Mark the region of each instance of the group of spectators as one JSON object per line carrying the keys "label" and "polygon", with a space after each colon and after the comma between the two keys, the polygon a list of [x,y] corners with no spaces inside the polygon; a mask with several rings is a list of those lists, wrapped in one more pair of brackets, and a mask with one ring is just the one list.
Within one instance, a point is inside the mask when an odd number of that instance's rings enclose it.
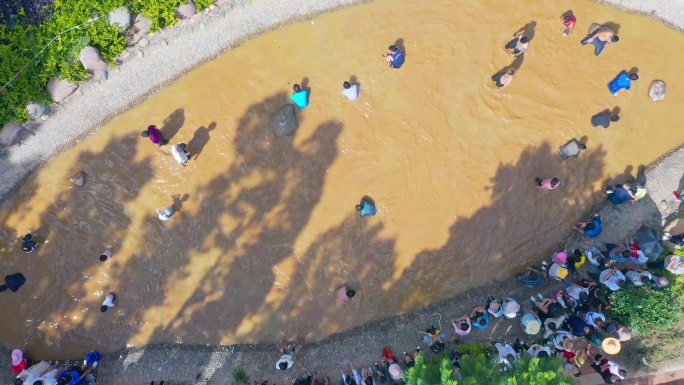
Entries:
{"label": "group of spectators", "polygon": [[79,363],[61,363],[57,361],[42,361],[35,363],[19,349],[14,349],[11,353],[11,357],[12,365],[11,370],[16,377],[14,381],[14,385],[95,385],[94,369],[95,370],[101,358],[100,352],[95,351],[87,353],[82,365]]}

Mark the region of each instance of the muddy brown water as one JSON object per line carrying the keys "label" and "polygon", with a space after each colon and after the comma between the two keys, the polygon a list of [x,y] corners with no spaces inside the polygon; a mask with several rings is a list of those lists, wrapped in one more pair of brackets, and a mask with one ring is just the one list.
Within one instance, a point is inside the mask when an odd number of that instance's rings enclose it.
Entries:
{"label": "muddy brown water", "polygon": [[[104,126],[96,134],[40,168],[0,210],[0,264],[2,275],[22,271],[29,281],[18,293],[1,293],[0,340],[10,346],[26,346],[35,356],[74,357],[93,347],[105,351],[153,342],[224,343],[269,341],[302,333],[309,341],[377,319],[409,311],[494,279],[501,279],[551,250],[579,216],[598,199],[604,182],[623,179],[684,140],[684,77],[684,36],[652,20],[584,1],[520,1],[515,8],[502,0],[478,2],[386,0],[347,9],[270,32],[213,60]],[[268,116],[286,101],[293,82],[302,82],[312,90],[310,107],[298,113],[302,124],[293,137],[275,138],[267,127]],[[495,93],[489,77],[514,59],[502,49],[513,33],[534,20],[534,35],[519,72],[509,88]],[[621,40],[598,57],[579,42],[593,21],[618,23]],[[185,169],[172,160],[168,147],[159,149],[138,135],[147,124],[158,124],[174,143],[186,142],[193,158]],[[638,67],[640,78],[629,93],[612,96],[605,86],[619,71]],[[400,71],[388,71],[379,54],[400,38],[408,60]],[[585,138],[588,148],[579,159],[559,160],[557,147],[572,138]],[[593,113],[620,106],[622,120],[606,130],[588,124]],[[377,201],[378,216],[358,219],[353,207],[364,194]],[[655,78],[666,80],[669,90],[664,102],[652,103],[647,98],[647,86]],[[342,82],[352,77],[361,84],[361,100],[351,104],[340,95]],[[332,291],[346,282],[359,290],[351,304],[335,304]],[[19,251],[19,238],[30,230],[42,241],[38,251],[27,255]],[[563,38],[559,15],[571,8],[579,19],[573,35]],[[560,176],[560,189],[543,192],[533,187],[534,176]],[[171,222],[159,223],[154,208],[174,205],[178,212]],[[119,305],[103,314],[99,309],[105,293],[116,292]],[[89,173],[86,187],[72,187],[68,177],[82,169]],[[110,247],[113,258],[101,263],[97,257]]]}

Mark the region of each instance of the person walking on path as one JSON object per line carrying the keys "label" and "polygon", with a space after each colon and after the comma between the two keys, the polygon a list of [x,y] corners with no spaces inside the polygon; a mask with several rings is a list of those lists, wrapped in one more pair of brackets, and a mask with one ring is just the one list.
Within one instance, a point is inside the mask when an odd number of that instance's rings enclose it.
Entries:
{"label": "person walking on path", "polygon": [[342,94],[350,101],[355,101],[358,99],[360,91],[359,86],[356,84],[351,84],[350,82],[346,81],[343,83],[343,87]]}
{"label": "person walking on path", "polygon": [[556,177],[549,178],[543,179],[539,177],[535,178],[535,184],[536,184],[538,188],[545,190],[552,190],[558,187],[560,183],[560,180]]}
{"label": "person walking on path", "polygon": [[621,119],[617,113],[611,113],[610,110],[605,110],[591,117],[591,123],[593,127],[598,127],[600,126],[607,129],[612,121],[613,124],[617,122]]}
{"label": "person walking on path", "polygon": [[560,158],[563,160],[573,157],[575,158],[579,157],[580,153],[587,148],[586,144],[580,142],[575,139],[573,139],[561,146],[560,145],[559,152]]}
{"label": "person walking on path", "polygon": [[631,87],[631,82],[638,80],[639,76],[635,73],[630,73],[623,71],[617,75],[615,79],[608,83],[608,88],[611,93],[615,96],[617,96],[618,92],[623,89],[629,91]]}
{"label": "person walking on path", "polygon": [[607,26],[599,26],[596,30],[588,34],[581,42],[582,46],[592,42],[595,46],[595,55],[599,56],[607,44],[612,43],[617,43],[619,40],[618,34],[609,27]]}
{"label": "person walking on path", "polygon": [[185,167],[190,158],[190,154],[187,151],[187,146],[185,143],[183,143],[172,145],[172,154],[175,160],[180,164]]}
{"label": "person walking on path", "polygon": [[387,62],[390,68],[394,69],[398,69],[404,64],[405,60],[405,55],[398,47],[394,45],[390,45],[388,48],[389,53],[386,53],[382,55]]}
{"label": "person walking on path", "polygon": [[293,89],[294,93],[290,96],[290,100],[300,109],[303,109],[309,106],[309,99],[310,91],[301,89],[300,84],[294,84]]}
{"label": "person walking on path", "polygon": [[150,125],[147,129],[141,132],[141,137],[149,138],[151,142],[160,146],[168,143],[168,140],[164,140],[163,133],[154,125]]}

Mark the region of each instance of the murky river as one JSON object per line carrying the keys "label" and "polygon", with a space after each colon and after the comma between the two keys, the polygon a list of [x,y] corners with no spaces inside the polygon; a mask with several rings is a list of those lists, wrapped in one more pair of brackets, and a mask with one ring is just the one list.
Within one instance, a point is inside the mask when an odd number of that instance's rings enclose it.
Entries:
{"label": "murky river", "polygon": [[[547,252],[593,202],[605,181],[623,178],[684,140],[684,77],[684,36],[652,20],[584,1],[508,1],[382,0],[276,30],[219,57],[101,128],[96,134],[41,168],[0,211],[0,265],[3,275],[20,271],[29,279],[18,293],[1,293],[0,340],[11,346],[27,346],[35,355],[76,356],[93,347],[106,351],[150,342],[225,343],[271,340],[300,333],[311,341],[366,322],[413,309],[506,275]],[[285,102],[295,81],[311,88],[311,107],[299,112],[301,126],[293,137],[275,138],[267,126],[269,115]],[[511,86],[496,93],[489,77],[514,59],[502,48],[515,31],[533,21],[536,25],[529,49]],[[578,44],[593,21],[618,23],[621,40],[596,58],[591,47]],[[158,148],[138,135],[147,124],[158,124],[174,143],[185,142],[193,156],[187,167],[178,166],[167,147]],[[631,92],[612,97],[605,85],[618,73],[637,66],[640,77]],[[408,60],[400,71],[389,71],[379,54],[400,38]],[[588,148],[579,159],[559,160],[557,147],[573,138],[585,137]],[[606,108],[620,107],[622,120],[608,129],[591,127],[590,117]],[[377,202],[378,216],[359,219],[353,206],[366,194]],[[352,104],[340,95],[342,81],[352,78],[361,83],[361,100]],[[358,289],[358,296],[345,306],[335,303],[332,291],[346,282]],[[654,78],[668,82],[666,101],[651,103],[646,89]],[[31,255],[19,251],[19,238],[29,230],[44,243]],[[563,38],[560,15],[570,8],[579,17],[573,35]],[[559,189],[539,192],[533,185],[534,176],[560,176]],[[172,221],[161,223],[153,209],[172,205],[179,211]],[[68,178],[81,169],[89,173],[86,187],[72,187]],[[100,313],[104,294],[117,292],[118,306]],[[97,257],[108,248],[113,257],[102,263]]]}

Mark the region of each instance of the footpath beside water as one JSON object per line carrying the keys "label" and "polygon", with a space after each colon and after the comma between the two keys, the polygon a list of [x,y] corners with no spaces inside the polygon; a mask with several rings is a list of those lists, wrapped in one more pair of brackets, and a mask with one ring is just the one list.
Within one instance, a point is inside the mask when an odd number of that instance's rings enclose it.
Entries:
{"label": "footpath beside water", "polygon": [[[188,23],[153,36],[141,59],[134,54],[113,72],[107,82],[86,84],[44,123],[38,132],[12,151],[7,159],[0,160],[0,200],[6,198],[29,173],[60,151],[83,139],[110,118],[134,105],[150,94],[227,49],[258,33],[281,25],[291,20],[308,17],[340,7],[362,2],[351,0],[320,0],[313,2],[256,0],[236,1],[233,5],[220,8],[192,23]],[[237,367],[243,368],[253,380],[268,379],[270,384],[289,384],[292,372],[278,373],[274,367],[278,355],[274,344],[224,346],[162,345],[129,348],[115,354],[106,354],[99,372],[98,384],[149,384],[151,380],[180,384],[219,384],[234,383],[232,372]],[[307,344],[297,361],[312,369],[325,368],[334,382],[338,382],[338,363],[347,358],[359,365],[367,365],[379,360],[381,346],[388,345],[397,353],[414,349],[421,339],[417,332],[435,322],[440,314],[449,336],[454,336],[449,321],[468,312],[473,306],[481,304],[489,294],[498,296],[511,295],[523,301],[533,293],[523,287],[513,278],[499,282],[487,282],[487,277],[483,277],[484,285],[412,313],[372,323],[334,335],[322,341]],[[644,224],[658,227],[678,212],[679,206],[672,196],[672,191],[684,189],[684,147],[679,147],[646,168],[644,176],[650,194],[633,207],[604,205],[596,208],[605,222],[605,230],[595,243],[623,239]],[[651,15],[680,30],[684,30],[684,3],[653,0],[612,0],[604,2],[626,9]],[[512,339],[521,332],[518,322],[500,319],[484,332],[476,331],[461,342]],[[571,248],[578,240],[576,235],[570,233],[568,241]],[[0,377],[6,383],[12,383],[6,369]],[[9,351],[0,348],[2,357],[9,357]],[[548,282],[540,290],[545,291],[551,288]]]}

